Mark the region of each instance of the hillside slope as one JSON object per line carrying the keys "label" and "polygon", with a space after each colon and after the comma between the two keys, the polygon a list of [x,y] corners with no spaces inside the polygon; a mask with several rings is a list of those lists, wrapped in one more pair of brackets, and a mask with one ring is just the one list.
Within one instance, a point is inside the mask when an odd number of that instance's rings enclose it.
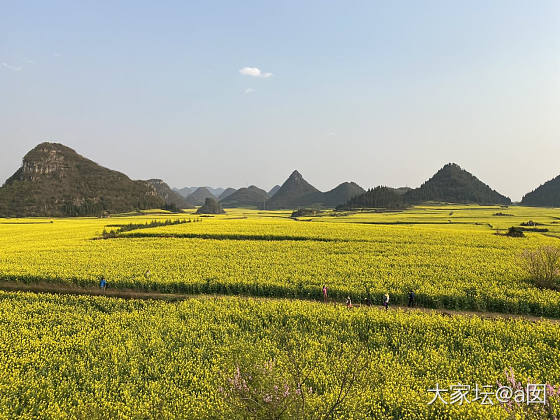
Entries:
{"label": "hillside slope", "polygon": [[560,207],[560,175],[555,178],[548,181],[531,192],[527,193],[522,199],[521,204],[529,206]]}
{"label": "hillside slope", "polygon": [[279,190],[281,186],[279,185],[275,185],[268,193],[269,197],[271,197],[275,195],[278,190]]}
{"label": "hillside slope", "polygon": [[227,197],[234,193],[237,190],[235,189],[230,187],[226,189],[220,194],[219,199],[222,200]]}

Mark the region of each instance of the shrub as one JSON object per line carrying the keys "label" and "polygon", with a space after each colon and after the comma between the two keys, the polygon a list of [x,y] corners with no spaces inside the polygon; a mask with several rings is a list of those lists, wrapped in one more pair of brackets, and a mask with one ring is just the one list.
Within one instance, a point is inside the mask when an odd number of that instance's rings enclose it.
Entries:
{"label": "shrub", "polygon": [[508,229],[508,233],[507,231],[506,236],[513,237],[523,237],[525,236],[522,229],[517,227],[511,227]]}
{"label": "shrub", "polygon": [[560,248],[552,246],[542,246],[533,250],[526,250],[522,253],[521,260],[523,268],[525,269],[535,283],[536,284],[541,287],[557,289],[559,285],[560,269]]}

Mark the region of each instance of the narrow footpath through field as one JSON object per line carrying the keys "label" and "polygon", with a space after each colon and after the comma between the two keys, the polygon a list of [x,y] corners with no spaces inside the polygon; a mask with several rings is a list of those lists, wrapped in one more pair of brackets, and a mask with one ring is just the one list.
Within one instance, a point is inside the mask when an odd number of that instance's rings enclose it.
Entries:
{"label": "narrow footpath through field", "polygon": [[[92,296],[101,296],[128,299],[162,300],[172,302],[185,300],[198,297],[219,297],[234,296],[260,300],[297,300],[293,298],[268,297],[245,295],[215,295],[203,294],[199,295],[172,293],[165,293],[154,291],[146,291],[127,289],[110,288],[106,290],[102,290],[97,287],[84,287],[68,284],[36,283],[32,284],[4,281],[0,281],[0,290],[11,292],[17,291],[38,293]],[[500,319],[522,320],[534,322],[545,321],[560,324],[560,319],[521,314],[516,314],[492,312],[484,312],[444,309],[436,309],[416,306],[412,308],[400,305],[390,305],[388,310],[415,311],[432,314],[439,314],[445,316],[475,316],[480,318],[493,320]],[[354,303],[352,309],[386,310],[380,304],[368,306]],[[344,302],[330,300],[328,304],[345,305]],[[307,300],[319,304],[319,300]]]}

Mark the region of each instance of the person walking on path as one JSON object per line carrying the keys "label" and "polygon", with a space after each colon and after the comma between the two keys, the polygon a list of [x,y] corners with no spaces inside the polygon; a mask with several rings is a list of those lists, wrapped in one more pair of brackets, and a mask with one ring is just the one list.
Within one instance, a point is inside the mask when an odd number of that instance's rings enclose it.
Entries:
{"label": "person walking on path", "polygon": [[408,307],[414,307],[415,301],[415,294],[413,290],[411,290],[409,291],[408,300]]}
{"label": "person walking on path", "polygon": [[347,308],[351,308],[353,307],[352,304],[350,296],[349,295],[346,299],[346,304]]}
{"label": "person walking on path", "polygon": [[387,292],[383,297],[383,305],[386,311],[387,309],[388,311],[389,299],[389,295]]}
{"label": "person walking on path", "polygon": [[105,291],[107,286],[107,283],[104,277],[102,276],[100,281],[99,286],[101,290]]}
{"label": "person walking on path", "polygon": [[326,285],[323,285],[322,291],[324,303],[327,303],[327,289]]}

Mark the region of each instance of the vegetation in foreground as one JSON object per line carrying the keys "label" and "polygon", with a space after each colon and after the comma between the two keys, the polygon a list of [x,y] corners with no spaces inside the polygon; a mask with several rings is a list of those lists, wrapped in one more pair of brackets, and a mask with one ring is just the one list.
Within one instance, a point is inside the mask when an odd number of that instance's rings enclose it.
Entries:
{"label": "vegetation in foreground", "polygon": [[[560,378],[560,326],[549,322],[497,321],[375,309],[349,310],[342,306],[308,302],[238,298],[200,298],[174,303],[94,297],[76,297],[0,292],[0,412],[7,418],[121,418],[242,418],[255,409],[258,418],[271,418],[270,413],[280,414],[275,418],[292,418],[302,406],[289,399],[290,394],[299,397],[297,389],[305,389],[305,412],[320,418],[467,419],[508,419],[510,415],[508,408],[494,401],[494,405],[429,403],[434,396],[428,391],[437,384],[447,388],[455,384],[496,386],[507,381],[506,372],[513,368],[518,382],[559,384]],[[247,386],[259,402],[258,406],[238,407],[239,395],[232,395],[236,382]],[[556,397],[551,397],[549,409],[559,415]],[[288,410],[277,413],[278,401],[286,402]],[[533,411],[524,418],[540,418]],[[347,395],[340,400],[341,388]],[[282,391],[275,394],[275,385]]]}

